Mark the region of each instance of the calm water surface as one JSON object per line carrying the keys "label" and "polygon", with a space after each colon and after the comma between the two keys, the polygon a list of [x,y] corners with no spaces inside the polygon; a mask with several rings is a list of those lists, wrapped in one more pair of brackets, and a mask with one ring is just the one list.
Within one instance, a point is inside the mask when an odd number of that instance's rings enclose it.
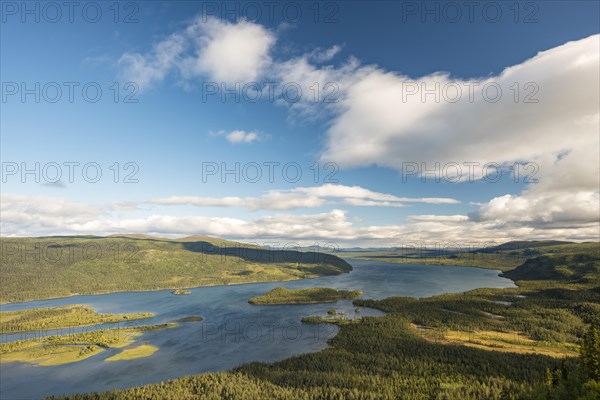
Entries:
{"label": "calm water surface", "polygon": [[[110,349],[85,360],[62,366],[44,367],[18,363],[0,363],[0,399],[37,399],[45,396],[131,387],[191,374],[229,369],[253,361],[276,361],[295,355],[319,350],[327,347],[327,340],[337,334],[338,328],[330,324],[310,325],[299,322],[303,316],[324,315],[332,308],[346,312],[350,316],[382,316],[379,310],[361,309],[357,315],[351,301],[343,300],[335,304],[283,305],[255,306],[248,303],[248,299],[279,286],[295,289],[320,286],[342,289],[358,289],[363,291],[363,298],[380,299],[392,296],[426,297],[442,293],[459,292],[483,287],[494,288],[515,287],[513,282],[499,276],[499,271],[474,268],[396,264],[376,261],[348,260],[355,269],[348,274],[296,281],[193,288],[191,295],[173,296],[170,290],[151,292],[128,292],[66,298],[2,305],[2,311],[80,304],[86,304],[103,313],[153,312],[156,316],[136,323],[146,325],[163,323],[186,316],[199,315],[205,319],[201,322],[182,323],[176,328],[144,333],[136,342],[155,346],[160,349],[150,357],[134,360],[105,363],[105,359],[123,350]],[[20,339],[14,336],[5,335],[3,341]]]}

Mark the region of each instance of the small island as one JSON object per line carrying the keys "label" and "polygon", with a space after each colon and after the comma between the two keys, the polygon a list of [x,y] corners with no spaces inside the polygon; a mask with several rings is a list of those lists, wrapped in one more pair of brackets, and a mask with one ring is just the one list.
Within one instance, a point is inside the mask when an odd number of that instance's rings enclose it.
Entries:
{"label": "small island", "polygon": [[173,322],[179,323],[192,322],[199,322],[203,320],[204,319],[200,316],[190,316],[182,318],[172,321]]}
{"label": "small island", "polygon": [[191,293],[192,292],[188,289],[176,289],[171,292],[174,295],[190,295]]}
{"label": "small island", "polygon": [[[127,346],[134,345],[143,332],[177,327],[175,323],[158,325],[142,326],[127,328],[98,330],[65,335],[57,335],[0,343],[0,363],[11,362],[19,362],[42,366],[51,366],[62,365],[81,361],[100,353],[110,348],[122,348]],[[158,348],[147,345],[140,345],[117,354],[106,361],[111,361],[131,359],[148,356],[154,353]]]}
{"label": "small island", "polygon": [[307,304],[335,302],[342,299],[356,299],[363,293],[358,290],[351,291],[347,290],[339,290],[331,288],[313,288],[292,290],[282,287],[277,287],[266,293],[260,296],[250,298],[249,303],[258,305],[293,304]]}
{"label": "small island", "polygon": [[154,317],[153,313],[106,314],[98,313],[91,308],[83,305],[71,305],[49,308],[36,308],[27,310],[7,311],[0,312],[0,333],[19,333],[31,331],[59,329],[64,328],[88,326],[99,324],[103,324],[127,322]]}
{"label": "small island", "polygon": [[318,324],[327,323],[339,325],[339,326],[357,323],[362,320],[360,318],[350,319],[345,317],[334,317],[312,316],[302,317],[301,321],[302,323],[311,324]]}

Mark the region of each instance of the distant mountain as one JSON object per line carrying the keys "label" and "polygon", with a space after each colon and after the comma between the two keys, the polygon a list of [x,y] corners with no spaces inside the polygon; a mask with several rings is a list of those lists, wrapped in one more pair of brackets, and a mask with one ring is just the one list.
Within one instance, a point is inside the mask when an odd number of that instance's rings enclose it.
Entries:
{"label": "distant mountain", "polygon": [[138,239],[155,240],[162,240],[162,238],[157,237],[145,234],[135,233],[132,233],[128,234],[114,234],[106,236],[108,237],[117,237]]}
{"label": "distant mountain", "polygon": [[515,250],[519,250],[552,246],[571,244],[575,242],[562,241],[558,241],[549,240],[545,241],[512,241],[508,242],[495,246],[487,247],[483,249],[479,249],[478,251],[498,251]]}

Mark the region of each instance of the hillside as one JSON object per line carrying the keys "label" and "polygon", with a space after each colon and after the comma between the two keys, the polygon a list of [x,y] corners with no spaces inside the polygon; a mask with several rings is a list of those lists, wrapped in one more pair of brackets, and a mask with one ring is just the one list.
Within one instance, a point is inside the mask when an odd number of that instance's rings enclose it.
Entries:
{"label": "hillside", "polygon": [[589,253],[584,253],[580,254],[545,255],[529,259],[520,266],[515,269],[506,272],[502,275],[515,281],[524,280],[554,280],[583,283],[596,282],[600,281],[600,258],[597,254]]}
{"label": "hillside", "polygon": [[463,249],[458,249],[456,245],[445,247],[440,245],[436,248],[421,248],[413,246],[385,250],[381,249],[374,251],[345,251],[340,254],[345,258],[355,258],[398,263],[443,265],[456,266],[468,266],[495,269],[506,271],[516,268],[530,258],[545,255],[576,254],[574,253],[598,254],[600,244],[596,242],[574,243],[559,241],[512,241],[498,245],[479,248],[470,248],[465,245]]}
{"label": "hillside", "polygon": [[572,244],[572,242],[551,240],[545,241],[511,241],[495,246],[493,246],[480,250],[484,252],[489,251],[519,250],[528,249],[539,248],[543,247],[552,246],[565,245]]}
{"label": "hillside", "polygon": [[11,302],[67,296],[75,294],[90,294],[125,291],[172,289],[211,285],[299,279],[348,272],[353,268],[340,258],[325,253],[267,249],[252,245],[211,238],[164,239],[127,235],[117,237],[73,236],[33,238],[0,238],[1,257],[0,276],[1,302]]}

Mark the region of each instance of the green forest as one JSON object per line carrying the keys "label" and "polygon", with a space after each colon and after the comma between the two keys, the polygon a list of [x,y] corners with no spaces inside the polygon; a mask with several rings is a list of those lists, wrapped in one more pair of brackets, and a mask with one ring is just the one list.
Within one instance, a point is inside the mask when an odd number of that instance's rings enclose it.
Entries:
{"label": "green forest", "polygon": [[300,279],[348,272],[353,268],[339,257],[323,252],[302,252],[289,249],[284,250],[268,249],[253,245],[205,237],[192,237],[174,240],[143,237],[112,237],[74,236],[70,237],[25,238],[0,238],[0,274],[3,278],[0,282],[1,303],[26,301],[68,296],[78,294],[95,294],[108,292],[190,288],[200,286]]}
{"label": "green forest", "polygon": [[332,288],[325,288],[289,289],[282,287],[276,287],[267,293],[249,299],[249,303],[258,305],[263,304],[307,304],[314,303],[335,302],[342,299],[356,299],[363,293],[358,290],[351,291],[347,290],[339,290]]}
{"label": "green forest", "polygon": [[[597,243],[595,249],[565,254],[545,254],[532,258],[506,275],[515,279],[519,287],[512,289],[481,289],[459,294],[447,294],[424,299],[397,297],[380,300],[354,300],[356,306],[377,308],[388,313],[382,317],[365,317],[356,323],[340,323],[340,331],[330,342],[330,347],[319,352],[302,355],[271,364],[251,363],[228,372],[203,374],[125,390],[75,395],[68,399],[267,399],[515,399],[590,400],[600,398],[600,341],[598,329],[600,314],[600,257]],[[448,343],[443,335],[450,329],[473,334],[481,330],[511,333],[529,337],[533,351],[539,346],[569,347],[578,356],[572,357],[503,351],[469,346],[468,334],[464,344]],[[425,335],[414,326],[424,326],[440,333],[436,339]]]}

